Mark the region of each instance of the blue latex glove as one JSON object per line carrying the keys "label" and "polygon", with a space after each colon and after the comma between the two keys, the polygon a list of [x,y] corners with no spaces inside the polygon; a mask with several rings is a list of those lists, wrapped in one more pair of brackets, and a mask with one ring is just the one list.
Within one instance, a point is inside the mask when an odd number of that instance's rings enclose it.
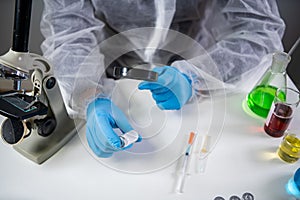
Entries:
{"label": "blue latex glove", "polygon": [[[133,130],[132,126],[129,123],[124,113],[114,104],[109,99],[99,98],[90,103],[87,110],[87,114],[86,133],[87,140],[90,147],[97,156],[102,157],[110,157],[114,152],[130,148],[132,144],[125,148],[121,148],[121,141],[119,137],[112,128],[118,128],[124,133]],[[139,137],[138,141],[141,141],[141,137]]]}
{"label": "blue latex glove", "polygon": [[163,110],[177,110],[181,108],[190,98],[192,94],[192,88],[190,79],[184,74],[180,72],[177,68],[169,66],[162,67],[157,67],[152,70],[158,73],[158,80],[155,82],[149,82],[145,81],[139,84],[138,88],[142,90],[148,89],[152,92],[152,96],[156,103],[159,108]]}

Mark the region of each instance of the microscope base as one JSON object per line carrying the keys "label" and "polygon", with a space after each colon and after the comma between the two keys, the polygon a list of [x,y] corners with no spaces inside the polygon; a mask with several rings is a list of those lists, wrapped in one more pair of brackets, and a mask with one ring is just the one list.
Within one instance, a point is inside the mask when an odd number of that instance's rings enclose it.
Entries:
{"label": "microscope base", "polygon": [[31,136],[23,140],[20,144],[14,145],[13,148],[18,152],[27,158],[38,164],[41,164],[48,159],[67,143],[77,132],[75,125],[73,120],[70,119],[69,122],[63,123],[66,125],[63,127],[57,127],[55,131],[50,135],[52,136],[45,137],[39,136],[36,131],[32,131]]}

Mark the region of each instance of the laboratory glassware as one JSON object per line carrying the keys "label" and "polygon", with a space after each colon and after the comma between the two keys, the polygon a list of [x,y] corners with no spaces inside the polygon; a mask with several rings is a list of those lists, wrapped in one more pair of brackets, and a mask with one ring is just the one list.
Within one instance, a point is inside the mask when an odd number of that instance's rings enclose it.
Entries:
{"label": "laboratory glassware", "polygon": [[211,141],[211,136],[207,135],[204,135],[199,138],[202,138],[201,143],[199,139],[198,142],[197,147],[196,147],[199,152],[197,152],[198,154],[197,165],[196,169],[197,173],[204,173],[205,171],[207,161],[209,152],[210,151]]}
{"label": "laboratory glassware", "polygon": [[300,93],[297,91],[291,88],[285,87],[281,88],[278,88],[275,94],[274,100],[272,104],[271,108],[265,123],[264,125],[264,129],[267,134],[273,137],[281,137],[287,129],[293,116],[300,101]]}
{"label": "laboratory glassware", "polygon": [[273,54],[272,61],[271,65],[258,82],[250,92],[247,96],[247,105],[252,112],[257,115],[261,117],[266,118],[268,114],[273,101],[275,96],[276,90],[281,87],[285,87],[287,82],[286,75],[286,68],[291,59],[290,55],[284,52],[277,52]]}
{"label": "laboratory glassware", "polygon": [[134,143],[137,141],[138,141],[139,137],[139,133],[138,135],[137,131],[133,130],[130,131],[125,133],[119,136],[119,137],[121,141],[121,148],[125,148]]}
{"label": "laboratory glassware", "polygon": [[288,130],[283,139],[278,149],[277,153],[280,158],[284,161],[288,163],[293,163],[299,160],[300,156],[300,133],[295,131]]}
{"label": "laboratory glassware", "polygon": [[296,199],[300,199],[300,168],[298,168],[292,178],[291,177],[286,185],[286,190],[288,194],[296,198]]}

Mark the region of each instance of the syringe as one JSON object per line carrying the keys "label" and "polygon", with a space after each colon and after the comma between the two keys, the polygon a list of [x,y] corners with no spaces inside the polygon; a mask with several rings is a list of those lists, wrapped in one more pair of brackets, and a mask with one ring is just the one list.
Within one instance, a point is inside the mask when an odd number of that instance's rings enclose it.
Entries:
{"label": "syringe", "polygon": [[191,149],[193,143],[195,138],[195,133],[193,132],[191,132],[189,136],[188,144],[183,160],[182,166],[180,170],[180,172],[177,183],[176,191],[179,193],[183,193],[184,186],[186,174],[187,172],[188,162],[190,157]]}

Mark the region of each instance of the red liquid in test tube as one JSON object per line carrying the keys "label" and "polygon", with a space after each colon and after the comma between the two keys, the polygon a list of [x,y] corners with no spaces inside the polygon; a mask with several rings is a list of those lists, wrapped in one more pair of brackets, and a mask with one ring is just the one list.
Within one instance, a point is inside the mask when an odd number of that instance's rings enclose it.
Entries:
{"label": "red liquid in test tube", "polygon": [[292,113],[293,111],[291,107],[287,105],[280,103],[276,103],[274,109],[271,108],[271,110],[264,126],[264,129],[267,134],[273,137],[280,137],[284,135],[284,133],[288,127],[290,122],[292,118]]}

